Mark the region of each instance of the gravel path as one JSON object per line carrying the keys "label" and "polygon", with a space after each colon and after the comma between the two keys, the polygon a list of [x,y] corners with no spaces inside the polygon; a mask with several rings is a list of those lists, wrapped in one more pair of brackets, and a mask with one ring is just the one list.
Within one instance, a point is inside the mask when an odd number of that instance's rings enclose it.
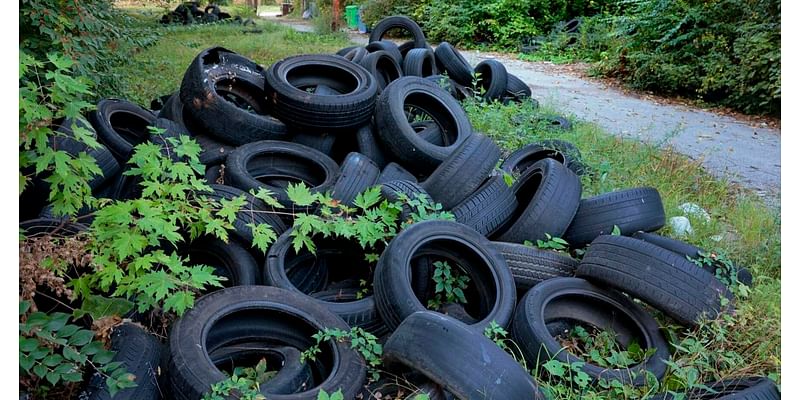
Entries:
{"label": "gravel path", "polygon": [[[701,162],[705,169],[713,175],[730,181],[752,190],[759,195],[771,206],[780,209],[780,175],[781,171],[780,146],[780,130],[762,126],[754,126],[750,122],[686,106],[658,103],[652,99],[630,95],[599,82],[585,79],[569,74],[556,72],[545,63],[527,62],[508,57],[473,51],[463,51],[464,56],[474,66],[484,58],[497,58],[505,65],[508,71],[525,81],[532,89],[533,97],[543,104],[572,115],[579,119],[597,124],[606,131],[612,134],[662,146],[670,146],[678,152]],[[278,18],[267,18],[293,27],[299,31],[314,31],[308,24],[294,21],[283,21]],[[352,33],[351,40],[358,44],[367,44],[367,35]]]}

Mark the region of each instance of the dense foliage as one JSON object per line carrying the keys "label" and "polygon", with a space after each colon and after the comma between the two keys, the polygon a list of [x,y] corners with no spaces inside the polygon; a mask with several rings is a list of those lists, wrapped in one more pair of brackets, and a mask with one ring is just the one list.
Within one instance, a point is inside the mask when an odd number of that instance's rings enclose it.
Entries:
{"label": "dense foliage", "polygon": [[[386,15],[407,14],[420,24],[430,41],[446,41],[467,48],[482,44],[498,50],[516,51],[535,43],[534,53],[522,55],[524,59],[563,61],[587,60],[600,62],[599,69],[604,75],[618,78],[635,88],[691,98],[756,114],[780,115],[781,84],[780,79],[780,0],[607,0],[603,1],[487,0],[368,0],[365,21],[370,25]],[[575,17],[581,18],[580,31],[568,34],[563,31],[563,23]]]}
{"label": "dense foliage", "polygon": [[735,108],[750,113],[780,114],[781,85],[780,80],[780,25],[781,13],[779,0],[651,0],[639,2],[618,20],[617,28],[609,33],[620,40],[612,40],[621,46],[609,48],[609,59],[601,66],[606,74],[617,76],[635,87],[672,94],[684,95]]}
{"label": "dense foliage", "polygon": [[114,67],[124,61],[131,52],[153,43],[156,38],[155,30],[142,26],[130,16],[113,7],[111,0],[21,0],[19,17],[20,33],[20,49],[38,59],[44,59],[48,53],[56,53],[74,60],[73,68],[78,75],[83,76],[96,83],[97,94],[101,96],[111,96],[120,92],[121,86],[124,82],[116,78]]}
{"label": "dense foliage", "polygon": [[422,26],[429,40],[436,41],[444,41],[469,47],[475,43],[487,43],[506,48],[516,49],[521,40],[550,31],[556,23],[568,20],[578,16],[595,14],[607,6],[608,0],[580,0],[576,1],[556,0],[426,0],[419,1],[404,0],[369,0],[366,4],[365,21],[369,26],[386,15],[401,14],[408,15]]}

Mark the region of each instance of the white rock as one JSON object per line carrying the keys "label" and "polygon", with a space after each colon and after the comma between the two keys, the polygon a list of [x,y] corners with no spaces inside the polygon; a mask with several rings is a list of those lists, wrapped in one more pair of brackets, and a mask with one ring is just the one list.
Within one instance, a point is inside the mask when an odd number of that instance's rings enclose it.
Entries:
{"label": "white rock", "polygon": [[693,234],[693,230],[689,219],[683,216],[678,216],[668,219],[668,225],[672,231],[676,236],[682,237]]}
{"label": "white rock", "polygon": [[707,211],[700,206],[694,203],[687,202],[687,203],[682,204],[678,207],[685,215],[699,217],[697,218],[701,218],[706,222],[710,222],[710,216]]}

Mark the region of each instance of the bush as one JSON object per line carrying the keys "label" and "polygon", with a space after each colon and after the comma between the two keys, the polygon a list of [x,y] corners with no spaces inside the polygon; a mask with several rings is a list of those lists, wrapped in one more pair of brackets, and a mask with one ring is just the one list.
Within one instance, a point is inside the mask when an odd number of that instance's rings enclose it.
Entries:
{"label": "bush", "polygon": [[99,96],[109,96],[121,92],[120,83],[114,72],[114,67],[127,58],[131,52],[153,43],[156,39],[153,29],[143,27],[130,17],[114,8],[110,0],[86,0],[79,2],[64,0],[21,0],[20,5],[19,21],[20,29],[20,41],[19,48],[37,59],[45,59],[47,54],[52,53],[63,54],[74,61],[73,69],[78,76],[83,76],[94,82]]}
{"label": "bush", "polygon": [[426,0],[419,1],[400,0],[371,0],[366,3],[364,18],[367,25],[372,25],[380,19],[389,15],[406,15],[417,21],[424,29],[427,37],[433,41],[446,41],[464,46],[470,46],[476,43],[485,43],[497,48],[506,49],[516,49],[525,38],[548,32],[558,23],[578,16],[594,14],[607,7],[611,0],[581,0],[577,1],[555,0]]}
{"label": "bush", "polygon": [[669,94],[690,96],[747,112],[780,115],[780,2],[776,0],[655,0],[640,1],[619,19],[619,26],[614,35],[621,45],[611,50],[612,56],[600,67],[606,75],[616,76],[635,87]]}

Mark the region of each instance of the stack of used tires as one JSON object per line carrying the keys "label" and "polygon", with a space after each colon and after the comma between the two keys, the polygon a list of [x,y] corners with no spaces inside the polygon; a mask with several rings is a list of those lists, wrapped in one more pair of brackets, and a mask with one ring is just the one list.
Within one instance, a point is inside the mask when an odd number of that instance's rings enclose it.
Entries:
{"label": "stack of used tires", "polygon": [[[210,23],[232,18],[230,14],[220,10],[219,6],[211,3],[202,10],[200,8],[200,2],[196,1],[187,1],[177,6],[176,9],[162,16],[160,22],[163,24],[175,24],[179,23],[184,25],[196,23]],[[237,21],[242,18],[236,17]]]}
{"label": "stack of used tires", "polygon": [[[507,72],[505,67],[501,62],[491,59],[483,61],[473,68],[459,52],[447,42],[440,43],[435,50],[428,44],[421,28],[412,20],[404,16],[392,16],[379,21],[371,31],[368,45],[343,48],[337,54],[363,66],[375,76],[381,91],[390,82],[402,76],[414,76],[423,77],[439,84],[459,100],[478,94],[488,100],[498,100],[506,103],[514,101],[518,102],[531,97],[531,90],[521,79]],[[396,30],[405,31],[412,39],[399,45],[392,41],[382,39],[389,33]]]}
{"label": "stack of used tires", "polygon": [[[228,287],[205,295],[173,325],[163,353],[159,340],[131,324],[117,327],[111,341],[127,370],[141,373],[137,388],[121,390],[116,399],[198,399],[235,366],[263,358],[280,370],[259,389],[269,399],[315,399],[321,389],[330,393],[341,389],[346,398],[380,398],[398,389],[388,379],[368,383],[364,358],[347,343],[327,341],[315,359],[301,364],[299,354],[314,344],[313,334],[323,329],[360,327],[382,338],[386,368],[432,398],[544,399],[531,373],[483,334],[493,324],[511,332],[529,366],[541,366],[551,357],[568,363],[579,359],[562,348],[558,336],[578,325],[615,331],[623,349],[634,343],[651,352],[641,363],[622,369],[607,369],[586,360],[579,369],[594,379],[614,379],[633,385],[645,385],[648,377],[663,378],[671,350],[649,309],[656,309],[686,327],[725,311],[719,299],[733,297],[711,270],[701,269],[686,258],[698,256],[699,248],[650,233],[664,226],[665,214],[659,194],[654,188],[633,188],[582,199],[580,175],[587,171],[577,148],[566,141],[530,143],[500,161],[501,150],[490,138],[474,130],[456,98],[424,76],[400,73],[398,53],[410,68],[418,68],[408,57],[432,58],[419,29],[402,17],[391,17],[372,30],[377,40],[385,29],[397,25],[411,29],[415,39],[404,49],[377,41],[370,43],[375,62],[355,63],[357,48],[344,55],[301,55],[283,59],[266,68],[240,55],[220,47],[203,50],[188,67],[179,90],[170,96],[157,116],[127,101],[103,99],[88,118],[103,147],[92,151],[106,176],[90,183],[96,196],[118,199],[134,198],[141,189],[123,171],[135,145],[148,140],[167,145],[163,138],[186,133],[198,141],[215,199],[246,195],[248,209],[266,213],[239,212],[230,242],[202,238],[185,248],[191,260],[214,266],[228,278]],[[315,211],[292,203],[285,189],[297,181],[350,205],[357,194],[378,184],[385,199],[429,198],[454,214],[455,221],[424,221],[402,230],[385,246],[374,269],[366,263],[360,245],[335,237],[315,237],[316,254],[293,249],[291,227],[295,213]],[[455,302],[428,309],[438,284],[434,281],[435,264],[445,261],[469,278],[462,304]],[[251,249],[250,222],[269,224],[279,236],[266,255]],[[562,236],[575,248],[586,248],[583,260],[523,244]],[[468,73],[452,48],[442,44],[434,55],[455,78]],[[751,379],[716,387],[774,392],[768,380]],[[21,224],[31,229],[65,229],[62,222],[50,220],[45,207],[41,219]],[[266,204],[247,192],[263,187],[273,192],[281,207]],[[108,395],[100,379],[88,384],[94,399]],[[88,151],[74,140],[60,139],[71,152]],[[371,68],[378,65],[395,67],[398,78]],[[157,126],[165,133],[151,138],[146,127]],[[43,187],[29,197],[42,203]],[[512,186],[505,184],[504,173],[515,178]],[[749,274],[742,268],[739,280],[747,281]],[[66,120],[60,130],[74,125]]]}

